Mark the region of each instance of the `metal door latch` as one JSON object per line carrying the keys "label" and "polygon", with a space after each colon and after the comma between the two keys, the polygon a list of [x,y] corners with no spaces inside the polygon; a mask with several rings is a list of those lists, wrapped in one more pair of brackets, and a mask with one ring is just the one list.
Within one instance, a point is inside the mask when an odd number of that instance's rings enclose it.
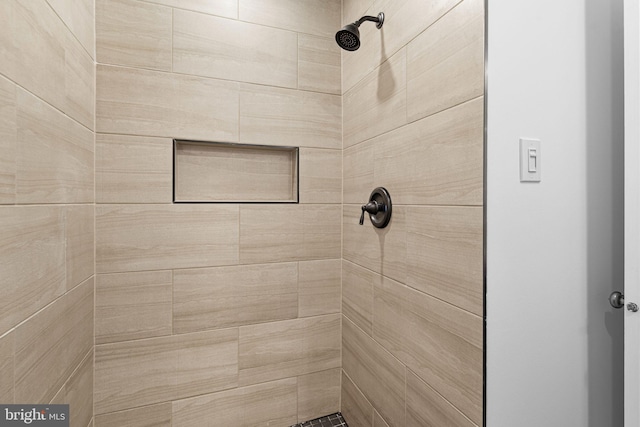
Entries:
{"label": "metal door latch", "polygon": [[[624,295],[618,291],[614,291],[609,297],[609,301],[612,307],[618,309],[624,307],[625,303],[624,299]],[[633,312],[638,312],[639,308],[637,304],[632,302],[626,304],[627,310]]]}

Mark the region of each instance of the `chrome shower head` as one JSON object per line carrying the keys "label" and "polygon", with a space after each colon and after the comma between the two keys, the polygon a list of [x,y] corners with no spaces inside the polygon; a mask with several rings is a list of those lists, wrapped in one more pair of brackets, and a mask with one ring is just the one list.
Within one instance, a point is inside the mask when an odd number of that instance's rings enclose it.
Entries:
{"label": "chrome shower head", "polygon": [[357,21],[351,24],[348,24],[336,33],[335,38],[338,45],[343,49],[350,51],[356,51],[360,46],[360,36],[358,27],[365,21],[377,22],[376,26],[379,30],[382,26],[384,21],[384,13],[380,12],[377,17],[369,16],[364,16]]}

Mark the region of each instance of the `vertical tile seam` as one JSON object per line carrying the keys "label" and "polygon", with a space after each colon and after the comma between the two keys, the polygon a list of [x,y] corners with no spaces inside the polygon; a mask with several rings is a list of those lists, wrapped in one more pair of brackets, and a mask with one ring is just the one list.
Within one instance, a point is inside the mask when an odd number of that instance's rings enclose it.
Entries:
{"label": "vertical tile seam", "polygon": [[175,31],[175,8],[171,7],[171,35],[170,33],[171,40],[171,72],[173,73],[175,69],[174,64],[174,47],[175,35],[174,37]]}
{"label": "vertical tile seam", "polygon": [[175,335],[175,306],[174,308],[175,300],[175,292],[174,279],[175,271],[173,268],[171,271],[171,298],[172,296],[171,305],[171,336]]}
{"label": "vertical tile seam", "polygon": [[300,90],[300,34],[301,33],[297,32],[295,33],[296,37],[296,62],[295,60],[296,66],[296,90]]}
{"label": "vertical tile seam", "polygon": [[[67,266],[68,262],[67,258],[69,247],[68,225],[69,209],[71,209],[70,205],[66,204],[53,205],[60,207],[62,216],[62,237],[64,241],[64,252],[63,256],[64,260],[64,289],[63,296],[67,294],[70,290],[70,284],[68,278],[68,274],[69,274]],[[78,284],[79,286],[82,282]]]}
{"label": "vertical tile seam", "polygon": [[12,359],[12,374],[13,378],[12,399],[12,403],[15,403],[16,389],[16,332],[16,328],[13,328],[11,333]]}
{"label": "vertical tile seam", "polygon": [[405,426],[407,423],[407,414],[408,410],[407,395],[407,384],[408,372],[409,368],[405,365],[405,370],[404,399],[404,409],[405,409],[404,414],[404,418]]}
{"label": "vertical tile seam", "polygon": [[295,377],[296,385],[296,422],[298,423],[302,422],[300,420],[300,411],[299,404],[300,400],[299,396],[300,392],[299,379],[300,375]]}

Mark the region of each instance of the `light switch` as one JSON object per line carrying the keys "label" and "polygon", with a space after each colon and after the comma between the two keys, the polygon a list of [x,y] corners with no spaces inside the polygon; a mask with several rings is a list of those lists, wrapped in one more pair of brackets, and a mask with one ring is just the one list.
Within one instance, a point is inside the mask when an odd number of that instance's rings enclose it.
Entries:
{"label": "light switch", "polygon": [[540,140],[520,138],[520,182],[541,182],[541,159]]}
{"label": "light switch", "polygon": [[534,148],[529,148],[528,151],[528,172],[533,173],[537,172],[537,150]]}

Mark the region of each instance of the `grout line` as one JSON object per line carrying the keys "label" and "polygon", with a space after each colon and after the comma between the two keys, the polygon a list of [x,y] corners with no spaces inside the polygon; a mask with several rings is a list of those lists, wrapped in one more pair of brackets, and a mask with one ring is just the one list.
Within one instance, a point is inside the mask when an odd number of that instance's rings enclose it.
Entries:
{"label": "grout line", "polygon": [[[484,207],[482,204],[478,205],[457,205],[435,204],[405,204],[393,203],[393,207],[401,207],[409,209],[417,209],[440,208],[448,208],[455,209],[459,208],[461,209],[476,208],[480,209]],[[361,205],[358,203],[346,203],[343,205],[350,207],[358,207]]]}
{"label": "grout line", "polygon": [[[463,311],[468,314],[478,318],[483,319],[484,317],[469,311],[452,303],[418,289],[399,281],[398,280],[384,275],[359,264],[349,259],[343,260],[356,266],[372,273],[378,276],[383,277],[394,282],[399,284],[404,287],[422,294],[437,300],[447,305]],[[372,314],[372,334],[373,332],[373,312]],[[355,320],[351,322],[355,324]],[[345,315],[349,320],[349,317]],[[473,344],[474,347],[478,347]],[[453,335],[459,336],[455,334]]]}
{"label": "grout line", "polygon": [[[79,44],[84,52],[88,54],[91,59],[95,62],[94,56],[88,51],[84,45],[76,35],[74,31],[70,28],[62,17],[58,13],[55,9],[50,3],[50,0],[46,0],[46,3],[61,22],[66,28],[72,36]],[[93,27],[94,33],[94,44],[95,42],[95,26],[96,28],[95,21],[95,6],[94,8],[94,16],[92,16],[94,25]],[[95,44],[94,47],[95,49]]]}
{"label": "grout line", "polygon": [[172,299],[171,304],[171,336],[175,336],[175,272],[174,270],[170,270],[171,274],[171,295]]}
{"label": "grout line", "polygon": [[449,106],[441,110],[434,112],[423,117],[421,117],[398,126],[371,137],[355,143],[343,148],[346,150],[348,150],[361,144],[369,142],[379,138],[384,135],[386,135],[404,128],[413,124],[420,121],[430,118],[439,114],[444,113],[468,103],[484,98],[484,93],[474,97],[460,102],[454,105]]}
{"label": "grout line", "polygon": [[[148,341],[152,340],[169,339],[177,337],[183,337],[191,335],[204,334],[226,331],[243,328],[260,327],[268,325],[273,325],[278,323],[291,322],[297,322],[302,323],[306,321],[317,320],[327,320],[332,317],[336,317],[341,316],[340,313],[328,313],[298,318],[294,318],[271,320],[258,323],[253,323],[231,326],[227,326],[219,328],[212,328],[197,330],[171,335],[168,334],[164,335],[152,336],[115,341],[96,344],[96,348],[109,347],[127,343]],[[336,369],[337,367],[323,369],[325,370]]]}
{"label": "grout line", "polygon": [[[330,261],[341,261],[341,258],[321,258],[319,259],[289,260],[285,261],[261,262],[252,263],[230,264],[206,266],[183,267],[179,268],[166,268],[142,270],[125,270],[113,271],[97,272],[95,276],[102,275],[131,274],[139,273],[162,272],[171,271],[176,272],[194,270],[199,270],[236,267],[239,268],[247,266],[253,266],[281,264],[291,264],[299,262]],[[338,313],[330,313],[334,315]]]}
{"label": "grout line", "polygon": [[171,71],[154,68],[137,66],[135,67],[126,65],[107,63],[109,62],[100,62],[95,64],[105,67],[119,68],[140,71],[145,71],[161,73],[179,76],[193,77],[227,83],[230,85],[234,84],[241,85],[252,85],[259,86],[264,88],[277,89],[302,92],[328,96],[341,97],[343,94],[331,92],[324,92],[316,90],[306,89],[298,89],[297,87],[289,86],[281,86],[262,83],[249,81],[244,81],[228,79],[197,74],[192,74],[176,71]]}
{"label": "grout line", "polygon": [[435,388],[422,378],[421,376],[414,372],[407,366],[406,372],[411,374],[435,393],[443,400],[449,404],[452,408],[469,421],[472,426],[477,424],[471,420],[462,410],[455,405],[448,399],[444,396]]}
{"label": "grout line", "polygon": [[173,73],[175,69],[174,62],[174,51],[175,29],[175,9],[171,7],[171,35],[170,33],[171,39],[171,72]]}
{"label": "grout line", "polygon": [[[95,134],[95,131],[74,117],[65,112],[61,109],[30,90],[12,79],[4,73],[0,73],[0,75],[8,81],[28,94],[34,97],[45,105],[61,114],[83,128]],[[16,115],[17,113],[17,99],[16,101]],[[94,109],[94,116],[95,114],[95,107]],[[95,119],[94,121],[94,128],[95,126]],[[95,99],[94,102],[95,105]]]}

